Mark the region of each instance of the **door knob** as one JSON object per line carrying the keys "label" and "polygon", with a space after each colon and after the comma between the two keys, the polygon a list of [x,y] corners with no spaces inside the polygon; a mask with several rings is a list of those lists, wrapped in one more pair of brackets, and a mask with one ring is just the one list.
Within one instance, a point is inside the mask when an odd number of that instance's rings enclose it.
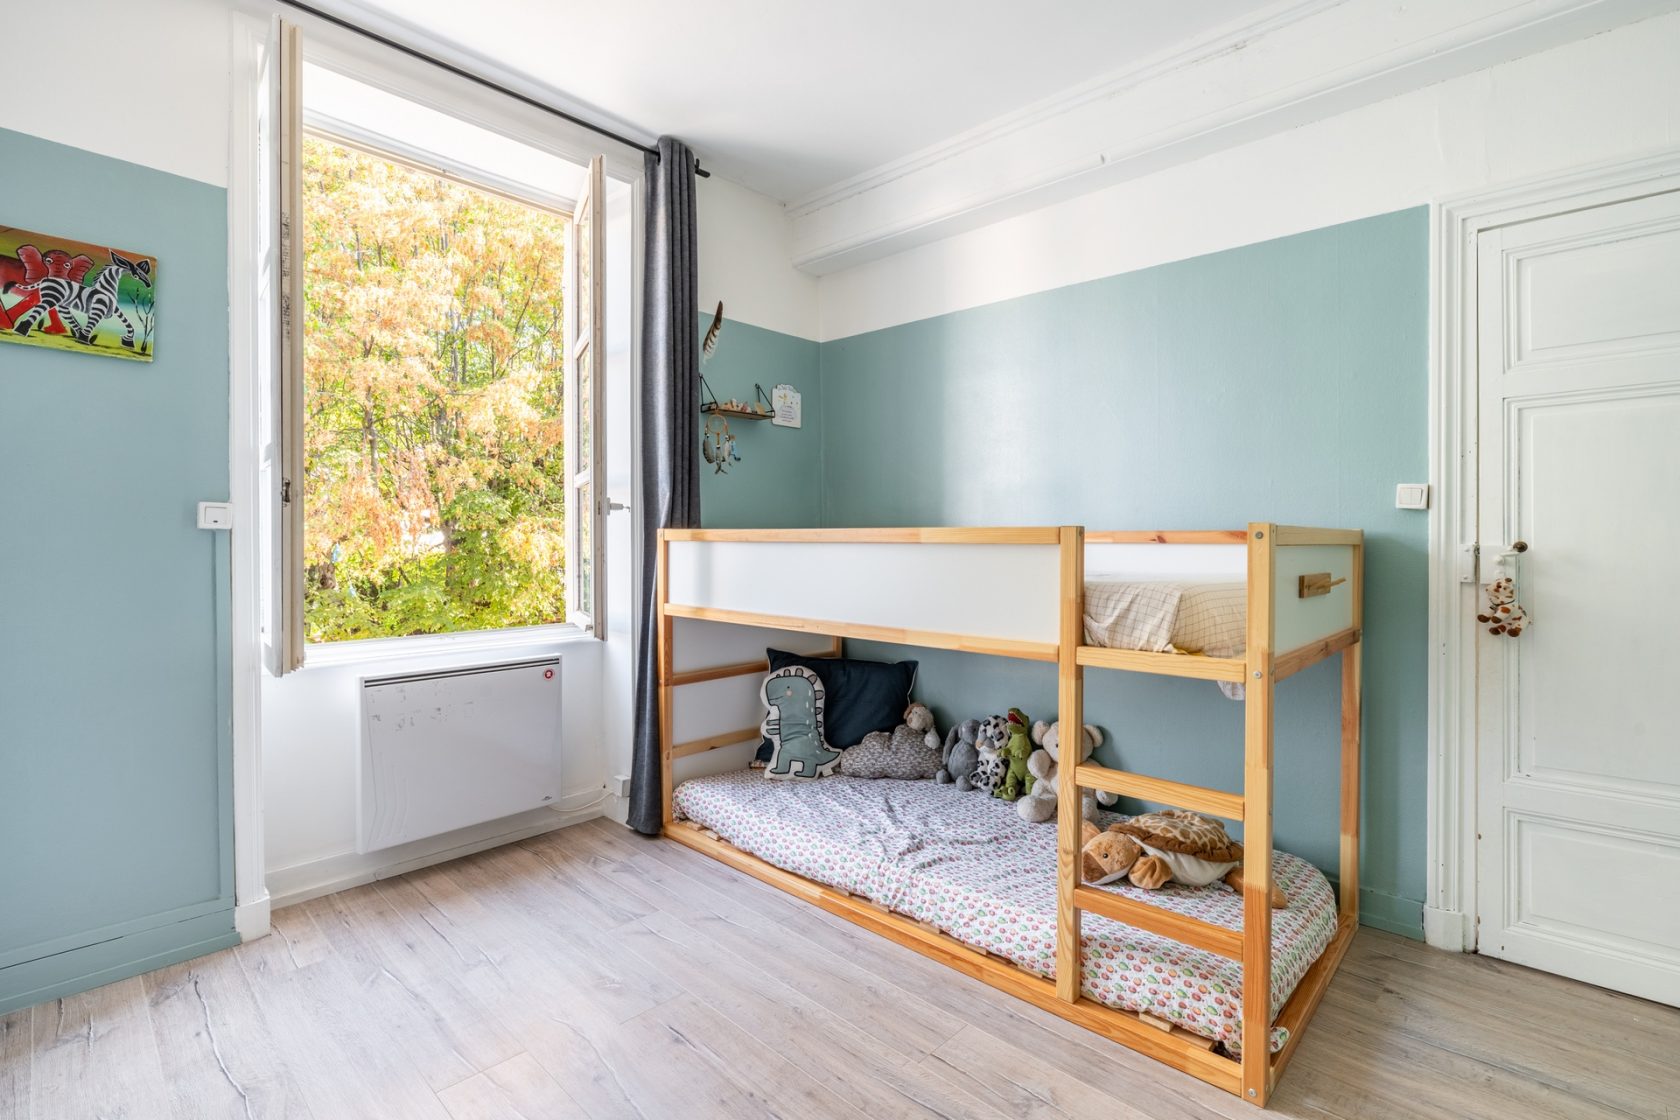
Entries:
{"label": "door knob", "polygon": [[1519,539],[1513,542],[1511,549],[1512,552],[1520,554],[1526,552],[1529,547],[1528,542]]}

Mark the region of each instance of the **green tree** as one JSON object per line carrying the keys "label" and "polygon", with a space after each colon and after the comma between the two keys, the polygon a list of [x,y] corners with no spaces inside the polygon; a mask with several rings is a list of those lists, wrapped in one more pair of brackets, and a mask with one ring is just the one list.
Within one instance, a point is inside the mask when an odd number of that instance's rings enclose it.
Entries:
{"label": "green tree", "polygon": [[562,444],[563,330],[566,217],[311,136],[304,143],[305,355],[305,544],[307,629],[310,641],[454,632],[563,621],[565,458]]}

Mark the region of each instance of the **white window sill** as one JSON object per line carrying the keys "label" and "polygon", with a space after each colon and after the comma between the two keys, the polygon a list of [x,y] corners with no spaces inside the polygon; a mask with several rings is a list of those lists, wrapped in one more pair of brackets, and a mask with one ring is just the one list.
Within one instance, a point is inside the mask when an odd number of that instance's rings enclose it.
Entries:
{"label": "white window sill", "polygon": [[431,657],[471,656],[515,651],[597,640],[591,634],[570,623],[448,635],[368,639],[306,645],[302,670]]}

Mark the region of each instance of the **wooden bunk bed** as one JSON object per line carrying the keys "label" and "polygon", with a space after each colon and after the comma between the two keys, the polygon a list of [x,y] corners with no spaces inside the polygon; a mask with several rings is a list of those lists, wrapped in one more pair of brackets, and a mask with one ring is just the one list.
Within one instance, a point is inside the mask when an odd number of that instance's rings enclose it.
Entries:
{"label": "wooden bunk bed", "polygon": [[[1082,527],[777,530],[668,530],[658,536],[656,594],[665,835],[999,989],[1264,1107],[1355,933],[1358,917],[1361,650],[1363,533],[1252,523],[1244,531],[1086,532]],[[758,726],[673,742],[674,697],[683,686],[764,673],[767,662],[756,660],[677,671],[674,630],[682,619],[826,636],[836,656],[848,638],[1054,662],[1058,673],[1058,717],[1067,727],[1083,724],[1083,676],[1088,668],[1188,677],[1244,685],[1244,789],[1228,792],[1095,765],[1061,766],[1057,825],[1055,979],[1046,979],[873,902],[782,869],[672,815],[674,763],[759,736]],[[1337,653],[1341,655],[1339,878],[1334,935],[1274,1018],[1271,1014],[1274,695],[1278,682]],[[1243,830],[1242,929],[1238,931],[1081,883],[1079,874],[1081,788],[1099,790],[1242,822]],[[1081,993],[1081,915],[1096,914],[1242,963],[1242,1038],[1265,1040],[1275,1025],[1288,1031],[1280,1050],[1251,1042],[1233,1059],[1204,1038],[1154,1018],[1097,1003]],[[1084,610],[1088,559],[1119,555],[1125,568],[1160,571],[1153,557],[1169,553],[1188,560],[1189,571],[1212,570],[1200,556],[1225,556],[1246,586],[1246,641],[1241,656],[1221,658],[1087,645]],[[824,573],[822,582],[767,579],[767,572]]]}

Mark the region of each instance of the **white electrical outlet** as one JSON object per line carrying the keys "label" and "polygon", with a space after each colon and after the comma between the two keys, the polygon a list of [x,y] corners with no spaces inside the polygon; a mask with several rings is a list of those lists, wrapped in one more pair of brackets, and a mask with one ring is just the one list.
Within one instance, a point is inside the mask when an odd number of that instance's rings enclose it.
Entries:
{"label": "white electrical outlet", "polygon": [[1398,484],[1396,491],[1395,506],[1400,509],[1425,510],[1429,507],[1429,496],[1430,486],[1426,484]]}
{"label": "white electrical outlet", "polygon": [[616,775],[609,784],[609,788],[617,796],[622,798],[629,796],[631,778],[627,775]]}
{"label": "white electrical outlet", "polygon": [[199,502],[197,506],[197,528],[216,531],[228,531],[233,527],[233,508],[230,502]]}

